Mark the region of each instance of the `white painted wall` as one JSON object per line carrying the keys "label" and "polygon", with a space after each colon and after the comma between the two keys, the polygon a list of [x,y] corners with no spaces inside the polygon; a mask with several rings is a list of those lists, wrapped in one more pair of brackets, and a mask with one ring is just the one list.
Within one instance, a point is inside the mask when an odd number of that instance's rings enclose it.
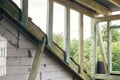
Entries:
{"label": "white painted wall", "polygon": [[[0,80],[28,80],[28,78],[30,71],[31,67],[35,54],[36,50],[36,46],[24,36],[20,33],[19,39],[18,40],[20,41],[17,41],[18,34],[18,30],[13,27],[16,25],[11,24],[7,21],[4,19],[3,18],[1,22],[0,20],[0,32],[1,36],[2,36],[6,38],[8,42],[7,45],[7,61],[6,65],[7,63],[6,69],[7,67],[6,74],[5,76],[0,76]],[[35,80],[74,80],[73,78],[74,76],[64,68],[57,62],[49,56],[45,54],[44,55],[40,64],[40,68],[38,72],[37,79]],[[28,51],[29,49],[32,55],[32,56],[30,59],[28,56]],[[19,48],[18,48],[15,46],[19,45]],[[18,42],[20,43],[17,43]]]}

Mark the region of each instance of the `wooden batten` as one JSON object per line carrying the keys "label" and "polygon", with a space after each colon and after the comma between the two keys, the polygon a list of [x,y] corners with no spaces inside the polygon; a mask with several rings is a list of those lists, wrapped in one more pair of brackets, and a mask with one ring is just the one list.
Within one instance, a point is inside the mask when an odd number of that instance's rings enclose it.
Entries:
{"label": "wooden batten", "polygon": [[120,76],[114,75],[101,74],[96,74],[95,77],[97,79],[99,79],[102,80],[100,79],[104,80],[102,79],[107,80],[119,80],[120,78]]}
{"label": "wooden batten", "polygon": [[96,30],[96,24],[93,18],[91,21],[91,42],[92,48],[91,46],[92,53],[91,51],[92,55],[91,53],[92,57],[91,55],[92,60],[91,65],[92,65],[91,69],[92,67],[92,76],[93,80],[96,80],[94,78],[96,73],[96,69],[97,61],[97,51],[96,53],[97,43]]}
{"label": "wooden batten", "polygon": [[79,55],[80,59],[79,63],[80,62],[81,73],[83,73],[84,67],[84,54],[83,51],[84,53],[83,48],[84,40],[83,39],[84,35],[83,37],[84,34],[83,33],[84,29],[83,31],[84,27],[83,29],[83,15],[84,14],[80,13],[80,20],[79,33],[79,44],[80,42],[79,47],[79,53],[80,57]]}
{"label": "wooden batten", "polygon": [[112,40],[110,27],[111,22],[109,21],[107,21],[107,32],[108,40],[107,44],[108,48],[107,50],[108,54],[108,73],[110,74],[112,70],[112,50],[111,52],[112,48],[111,40]]}
{"label": "wooden batten", "polygon": [[52,42],[53,28],[53,0],[48,0],[47,11],[47,28],[45,29],[47,29],[46,33],[47,31],[48,42],[49,46],[53,47],[52,46]]}
{"label": "wooden batten", "polygon": [[[65,48],[66,56],[65,60],[68,64],[70,61],[70,10],[69,5],[68,7],[66,3],[65,12],[65,21],[66,19],[65,24],[64,32],[65,34],[65,39],[64,37],[65,41],[64,39],[65,43]],[[67,1],[66,0],[66,2],[67,2]]]}

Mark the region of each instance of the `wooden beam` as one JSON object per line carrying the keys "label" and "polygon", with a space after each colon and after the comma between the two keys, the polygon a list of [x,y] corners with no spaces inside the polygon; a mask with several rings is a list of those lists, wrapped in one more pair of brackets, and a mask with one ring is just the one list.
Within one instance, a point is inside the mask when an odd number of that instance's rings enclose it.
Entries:
{"label": "wooden beam", "polygon": [[101,22],[114,20],[120,20],[120,14],[116,15],[112,15],[103,17],[97,17],[95,18],[97,22]]}
{"label": "wooden beam", "polygon": [[99,79],[102,80],[100,79],[104,80],[102,79],[107,80],[119,80],[120,78],[120,76],[114,75],[101,74],[96,74],[95,77],[97,79]]}
{"label": "wooden beam", "polygon": [[105,7],[93,0],[74,0],[81,4],[83,4],[83,5],[88,7],[94,10],[98,13],[106,15],[109,15],[111,12]]}
{"label": "wooden beam", "polygon": [[96,17],[98,14],[94,12],[92,12],[92,11],[85,8],[76,4],[77,3],[71,2],[68,0],[68,2],[66,3],[65,0],[54,0],[54,1],[63,5],[66,5],[67,4],[71,9],[73,9],[77,11],[86,15],[90,17]]}
{"label": "wooden beam", "polygon": [[27,28],[28,26],[28,0],[22,0],[21,2],[22,14],[22,20],[23,26],[24,24]]}
{"label": "wooden beam", "polygon": [[46,0],[48,1],[47,10],[47,26],[46,30],[48,31],[46,31],[48,39],[48,45],[52,47],[52,39],[53,35],[52,37],[53,33],[53,0]]}
{"label": "wooden beam", "polygon": [[28,80],[36,80],[36,78],[39,68],[41,59],[43,55],[46,42],[46,38],[44,38],[44,40],[42,44],[40,42],[38,45],[38,49],[37,49],[35,57],[33,62],[32,67],[30,71],[30,74]]}
{"label": "wooden beam", "polygon": [[[70,9],[68,5],[66,3],[65,12],[65,29],[64,30],[65,36],[64,40],[65,38],[64,42],[65,40],[65,45],[66,59],[65,60],[68,64],[70,61]],[[66,2],[67,2],[67,1],[66,0]]]}
{"label": "wooden beam", "polygon": [[97,59],[97,54],[96,50],[97,46],[96,33],[96,24],[93,18],[91,21],[91,46],[92,44],[91,51],[92,49],[91,54],[92,58],[91,56],[92,61],[91,64],[92,68],[91,66],[92,72],[92,76],[93,80],[96,80],[94,78],[96,73]]}
{"label": "wooden beam", "polygon": [[15,19],[19,21],[20,20],[21,12],[19,8],[11,3],[9,0],[0,0],[0,9],[4,10],[4,11]]}
{"label": "wooden beam", "polygon": [[110,27],[111,22],[109,21],[107,21],[107,32],[108,40],[107,44],[108,50],[107,48],[108,56],[108,71],[109,75],[112,70],[112,42],[111,44],[112,40]]}
{"label": "wooden beam", "polygon": [[109,0],[110,2],[120,8],[120,0]]}
{"label": "wooden beam", "polygon": [[84,55],[83,51],[84,53],[83,49],[84,39],[83,40],[84,36],[83,31],[84,31],[83,24],[83,15],[84,14],[80,13],[80,20],[79,33],[79,44],[80,42],[79,47],[79,53],[80,57],[79,55],[80,61],[79,60],[80,63],[81,73],[83,73],[84,67]]}

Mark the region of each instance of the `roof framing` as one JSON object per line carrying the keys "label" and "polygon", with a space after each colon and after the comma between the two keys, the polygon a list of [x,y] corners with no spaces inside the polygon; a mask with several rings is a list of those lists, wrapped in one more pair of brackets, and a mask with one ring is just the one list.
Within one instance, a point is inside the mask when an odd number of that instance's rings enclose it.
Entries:
{"label": "roof framing", "polygon": [[66,6],[67,3],[67,6],[77,11],[79,11],[79,12],[84,14],[90,17],[96,17],[98,14],[92,11],[80,6],[75,3],[72,2],[68,0],[67,1],[65,0],[53,0],[56,2]]}
{"label": "roof framing", "polygon": [[111,3],[120,8],[120,0],[109,0]]}
{"label": "roof framing", "polygon": [[95,19],[97,22],[101,22],[114,20],[120,20],[120,14],[116,15],[111,15],[103,17],[96,17]]}
{"label": "roof framing", "polygon": [[98,13],[106,15],[108,15],[112,13],[108,10],[109,9],[105,7],[93,0],[74,0],[81,4],[94,10]]}

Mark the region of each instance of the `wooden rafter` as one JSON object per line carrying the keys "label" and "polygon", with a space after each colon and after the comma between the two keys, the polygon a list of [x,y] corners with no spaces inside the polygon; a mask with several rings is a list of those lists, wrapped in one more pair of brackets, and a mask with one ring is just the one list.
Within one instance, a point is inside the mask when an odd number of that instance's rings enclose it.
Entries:
{"label": "wooden rafter", "polygon": [[29,79],[27,80],[36,80],[36,75],[37,77],[38,70],[40,66],[40,62],[43,55],[46,43],[46,39],[45,37],[42,44],[40,43],[38,43],[38,48],[36,52],[34,60],[32,66],[29,76]]}
{"label": "wooden rafter", "polygon": [[120,8],[120,0],[109,0],[110,2]]}
{"label": "wooden rafter", "polygon": [[75,0],[78,2],[84,5],[85,6],[86,6],[94,10],[98,13],[106,15],[109,15],[111,12],[105,7],[98,3],[93,0]]}
{"label": "wooden rafter", "polygon": [[97,22],[101,22],[114,20],[120,20],[120,14],[116,15],[112,15],[103,17],[97,17],[96,20]]}
{"label": "wooden rafter", "polygon": [[84,65],[84,50],[83,52],[84,45],[83,47],[84,43],[84,38],[83,40],[84,36],[83,32],[84,34],[83,30],[84,31],[83,25],[84,27],[83,22],[83,14],[80,14],[80,19],[79,32],[79,44],[80,42],[79,47],[79,51],[80,57],[79,55],[80,59],[80,64],[81,72],[83,75]]}
{"label": "wooden rafter", "polygon": [[[77,11],[79,11],[79,12],[84,14],[90,17],[96,17],[98,14],[87,9],[76,4],[72,2],[68,1],[67,2],[68,7],[69,7]],[[54,0],[54,1],[63,5],[66,5],[66,0]]]}

